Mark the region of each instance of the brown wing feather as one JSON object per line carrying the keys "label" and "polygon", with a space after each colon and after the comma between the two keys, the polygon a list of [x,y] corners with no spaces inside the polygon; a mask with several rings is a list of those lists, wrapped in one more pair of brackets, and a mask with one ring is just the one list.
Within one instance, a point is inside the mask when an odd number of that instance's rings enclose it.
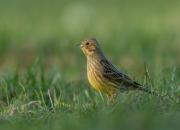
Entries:
{"label": "brown wing feather", "polygon": [[105,60],[101,60],[100,62],[104,69],[103,70],[103,76],[112,82],[113,82],[118,85],[120,86],[123,85],[128,88],[128,87],[132,86],[130,87],[136,86],[136,83],[138,86],[138,83],[137,83],[132,80],[126,75],[124,74],[111,64],[109,61]]}
{"label": "brown wing feather", "polygon": [[132,80],[126,75],[124,74],[113,66],[109,61],[105,60],[101,60],[101,62],[100,62],[104,69],[103,72],[103,76],[107,79],[115,84],[121,89],[137,89],[151,94],[156,95],[158,96],[159,94],[158,93],[147,88],[144,88],[143,86],[136,82]]}

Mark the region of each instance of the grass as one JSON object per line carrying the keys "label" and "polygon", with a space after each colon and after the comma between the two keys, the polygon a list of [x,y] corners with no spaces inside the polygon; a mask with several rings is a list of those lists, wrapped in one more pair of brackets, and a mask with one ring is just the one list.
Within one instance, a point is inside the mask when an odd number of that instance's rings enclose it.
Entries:
{"label": "grass", "polygon": [[[165,82],[157,87],[162,88],[161,92],[169,91],[172,96],[176,97],[174,101],[168,98],[161,98],[140,92],[136,92],[122,93],[119,97],[117,103],[113,105],[107,105],[105,96],[101,97],[98,93],[94,92],[84,81],[76,81],[72,83],[68,83],[61,78],[60,73],[57,68],[45,73],[39,61],[38,61],[28,69],[26,73],[22,74],[18,74],[18,72],[11,72],[8,74],[1,76],[1,81],[0,85],[1,91],[1,129],[50,129],[86,129],[84,128],[93,129],[112,129],[121,128],[123,129],[128,128],[143,129],[145,128],[150,129],[154,128],[161,129],[173,128],[169,124],[169,119],[171,119],[170,123],[174,124],[178,124],[179,112],[180,103],[178,98],[175,94],[179,92],[174,81],[169,81],[169,85]],[[168,125],[164,126],[168,121]]]}
{"label": "grass", "polygon": [[[179,14],[180,5],[179,1],[150,1],[152,2],[138,0],[137,2],[129,1],[116,1],[106,2],[88,1],[84,2],[80,1],[59,1],[55,0],[51,2],[47,0],[42,2],[41,0],[35,1],[14,0],[14,2],[7,0],[1,0],[0,3],[0,99],[0,129],[5,130],[11,129],[15,130],[24,129],[30,130],[69,129],[106,129],[149,129],[158,130],[179,129],[180,107],[180,86],[179,82],[180,78],[180,50],[179,23],[180,19]],[[106,101],[106,95],[101,95],[90,87],[86,78],[86,70],[85,59],[77,45],[84,37],[94,36],[99,40],[103,49],[110,60],[134,79],[153,90],[155,90],[162,94],[168,93],[171,98],[161,98],[141,92],[135,91],[123,93],[120,94],[115,104],[108,105]]]}

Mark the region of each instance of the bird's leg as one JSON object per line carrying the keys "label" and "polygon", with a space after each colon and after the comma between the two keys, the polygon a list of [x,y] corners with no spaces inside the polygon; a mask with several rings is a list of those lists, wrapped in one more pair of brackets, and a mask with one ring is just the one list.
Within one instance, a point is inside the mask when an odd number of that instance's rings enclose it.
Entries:
{"label": "bird's leg", "polygon": [[107,95],[108,101],[107,99],[107,104],[114,104],[116,100],[117,96],[117,93],[113,93],[109,95]]}

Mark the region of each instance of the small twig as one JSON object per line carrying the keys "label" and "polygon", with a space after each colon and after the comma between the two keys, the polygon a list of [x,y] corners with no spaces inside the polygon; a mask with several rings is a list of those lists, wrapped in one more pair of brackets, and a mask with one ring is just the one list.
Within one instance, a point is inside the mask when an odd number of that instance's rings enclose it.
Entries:
{"label": "small twig", "polygon": [[147,64],[145,62],[144,66],[145,68],[145,72],[146,84],[146,86],[149,81],[150,84],[152,88],[153,84],[152,80],[150,76],[149,70]]}
{"label": "small twig", "polygon": [[51,106],[54,112],[55,112],[54,104],[53,103],[51,95],[50,90],[48,90],[48,96],[50,100]]}

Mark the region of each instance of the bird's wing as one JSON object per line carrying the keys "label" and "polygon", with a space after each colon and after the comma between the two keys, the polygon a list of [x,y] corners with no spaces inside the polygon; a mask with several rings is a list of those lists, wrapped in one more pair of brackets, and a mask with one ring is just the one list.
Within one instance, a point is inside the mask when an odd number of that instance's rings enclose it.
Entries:
{"label": "bird's wing", "polygon": [[111,82],[113,82],[115,84],[120,85],[118,86],[122,85],[126,87],[130,87],[131,85],[131,87],[139,84],[137,83],[132,80],[126,75],[121,72],[108,61],[106,60],[101,60],[100,62],[103,67],[103,76]]}

